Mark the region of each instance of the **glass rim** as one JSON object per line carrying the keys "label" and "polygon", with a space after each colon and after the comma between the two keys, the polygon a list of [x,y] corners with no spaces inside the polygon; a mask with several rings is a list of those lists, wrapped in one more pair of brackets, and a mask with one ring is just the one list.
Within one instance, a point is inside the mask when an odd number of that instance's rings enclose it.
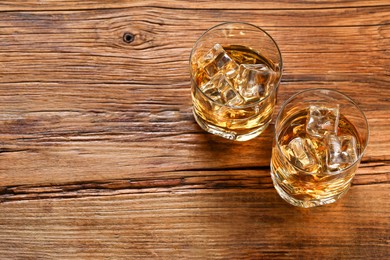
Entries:
{"label": "glass rim", "polygon": [[[193,46],[189,57],[189,61],[191,76],[191,80],[195,85],[202,95],[211,102],[218,104],[222,107],[226,107],[236,109],[249,108],[255,106],[271,97],[277,90],[281,81],[283,73],[283,61],[280,49],[276,42],[269,33],[268,33],[263,29],[257,26],[250,23],[244,22],[225,22],[217,24],[211,27],[201,34],[201,35],[196,41]],[[280,76],[277,82],[270,92],[266,96],[259,100],[255,102],[246,104],[241,106],[233,106],[221,103],[212,99],[201,90],[198,85],[194,79],[192,71],[192,63],[191,61],[196,47],[199,42],[206,34],[215,29],[230,24],[243,25],[252,27],[262,32],[269,38],[276,48],[280,59]]]}
{"label": "glass rim", "polygon": [[367,118],[362,110],[355,101],[351,99],[348,95],[344,94],[339,91],[326,88],[316,88],[312,89],[307,89],[294,94],[284,102],[279,111],[275,120],[274,135],[276,146],[280,155],[289,162],[290,162],[292,166],[300,171],[310,174],[311,173],[293,164],[287,157],[283,152],[279,144],[278,140],[277,127],[276,127],[279,123],[282,112],[289,103],[297,96],[304,93],[308,92],[323,91],[327,91],[337,93],[350,102],[355,106],[362,116],[365,122],[367,130],[365,146],[363,148],[361,152],[355,161],[347,167],[341,170],[334,172],[334,175],[344,172],[355,166],[356,164],[360,162],[364,154],[369,142],[370,131],[368,122]]}

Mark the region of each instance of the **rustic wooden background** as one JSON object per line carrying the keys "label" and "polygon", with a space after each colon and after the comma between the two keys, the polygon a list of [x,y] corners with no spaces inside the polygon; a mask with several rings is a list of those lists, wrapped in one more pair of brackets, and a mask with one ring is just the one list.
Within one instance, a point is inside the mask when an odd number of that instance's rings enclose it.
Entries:
{"label": "rustic wooden background", "polygon": [[[131,259],[278,259],[282,258],[321,259],[384,259],[390,255],[390,84],[390,1],[286,1],[241,1],[233,4],[229,1],[101,1],[5,0],[0,2],[0,259],[100,258]],[[206,29],[223,21],[244,21],[258,25],[270,33],[278,43],[284,58],[284,73],[279,94],[278,106],[292,94],[304,89],[322,87],[340,90],[358,102],[368,117],[371,133],[369,146],[348,194],[335,204],[311,209],[294,208],[280,199],[272,185],[269,168],[273,124],[261,137],[242,143],[236,143],[213,136],[201,130],[194,121],[191,110],[190,85],[188,58],[193,44]],[[129,43],[122,39],[127,32]]]}

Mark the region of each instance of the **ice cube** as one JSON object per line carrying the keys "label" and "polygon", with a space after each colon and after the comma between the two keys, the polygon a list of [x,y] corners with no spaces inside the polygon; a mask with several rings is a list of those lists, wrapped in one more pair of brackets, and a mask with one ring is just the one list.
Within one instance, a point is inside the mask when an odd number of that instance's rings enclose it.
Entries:
{"label": "ice cube", "polygon": [[210,79],[211,80],[201,87],[202,91],[209,97],[214,100],[224,105],[233,106],[237,106],[243,104],[244,100],[238,92],[234,88],[232,83],[224,74],[218,73]]}
{"label": "ice cube", "polygon": [[312,136],[322,138],[329,134],[337,134],[338,125],[339,119],[339,104],[333,106],[331,105],[324,106],[310,105],[309,110],[306,127],[306,131]]}
{"label": "ice cube", "polygon": [[290,141],[287,145],[282,146],[283,152],[290,161],[294,165],[303,170],[310,172],[315,172],[321,167],[320,162],[317,157],[315,147],[312,141],[308,138],[296,137]]}
{"label": "ice cube", "polygon": [[270,91],[274,85],[277,75],[271,68],[264,64],[241,64],[239,67],[237,76],[235,82],[236,86],[235,87],[244,98],[248,102],[257,101],[267,96]]}
{"label": "ice cube", "polygon": [[356,140],[355,136],[345,135],[339,136],[333,135],[329,135],[326,139],[327,147],[328,147],[326,159],[326,163],[328,171],[331,172],[338,171],[347,167],[352,164],[356,161],[358,156]]}
{"label": "ice cube", "polygon": [[211,78],[219,72],[225,74],[228,78],[232,78],[236,76],[238,67],[237,63],[230,57],[220,44],[215,44],[211,50],[199,61],[199,67],[203,68],[207,75]]}

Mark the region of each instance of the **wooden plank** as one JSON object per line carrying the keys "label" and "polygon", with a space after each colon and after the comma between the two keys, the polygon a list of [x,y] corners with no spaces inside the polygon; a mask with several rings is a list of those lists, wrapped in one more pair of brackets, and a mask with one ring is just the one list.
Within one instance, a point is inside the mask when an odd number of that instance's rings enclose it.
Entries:
{"label": "wooden plank", "polygon": [[140,0],[110,1],[101,1],[97,0],[89,1],[78,1],[70,0],[58,1],[52,0],[42,1],[30,0],[26,1],[18,0],[14,1],[6,0],[1,2],[0,9],[10,11],[35,10],[35,11],[46,10],[54,11],[61,10],[80,10],[113,9],[137,7],[145,6],[148,7],[156,7],[179,10],[188,9],[229,9],[242,10],[265,9],[325,9],[334,8],[378,6],[385,6],[389,5],[387,1],[378,1],[360,0],[356,1],[346,0],[339,1],[335,0],[329,1],[315,1],[311,0],[299,1],[292,1],[284,0],[275,2],[268,0],[258,3],[251,1],[241,1],[236,5],[231,5],[231,2],[224,0],[213,1],[213,2],[203,0],[194,2],[190,1],[164,0],[160,1]]}
{"label": "wooden plank", "polygon": [[[4,34],[0,37],[2,49],[1,59],[3,83],[32,82],[43,82],[102,83],[147,84],[148,89],[151,83],[168,85],[181,83],[182,88],[188,77],[187,62],[191,47],[197,38],[207,28],[221,21],[214,19],[215,14],[208,11],[198,11],[195,18],[188,23],[188,27],[199,29],[189,34],[187,29],[178,30],[176,24],[188,17],[194,17],[193,11],[188,11],[178,14],[174,11],[168,10],[161,12],[144,8],[136,11],[120,11],[116,16],[109,12],[76,12],[62,14],[6,13],[0,15],[2,20],[7,21],[3,26]],[[253,11],[246,14],[246,19],[262,26],[274,35],[281,48],[285,63],[285,80],[308,79],[335,81],[343,80],[356,81],[377,80],[388,83],[388,72],[389,56],[386,48],[389,43],[389,25],[385,22],[390,8],[360,8],[354,12],[342,9],[336,9],[323,15],[324,10],[315,11],[310,18],[300,11],[291,10],[287,17],[297,17],[289,20],[284,19],[285,13],[278,11]],[[127,30],[135,35],[135,41],[130,44],[123,43],[122,36]],[[229,11],[221,11],[227,19],[231,20],[238,15]],[[293,26],[301,27],[299,37],[290,31]],[[148,74],[150,70],[157,72],[161,77],[152,77]],[[203,23],[202,17],[212,20]],[[355,19],[356,11],[362,19]],[[366,20],[362,25],[354,22]],[[282,28],[277,27],[275,21],[281,24]],[[333,28],[335,19],[338,25]]]}
{"label": "wooden plank", "polygon": [[[243,143],[233,143],[210,135],[202,131],[193,121],[189,111],[187,122],[169,123],[152,122],[143,127],[138,124],[127,126],[125,120],[120,121],[121,115],[115,118],[113,124],[96,128],[92,121],[97,120],[95,114],[88,114],[87,119],[83,119],[78,113],[68,113],[68,118],[59,118],[56,114],[45,119],[41,116],[35,118],[37,124],[30,126],[25,123],[25,119],[20,119],[22,132],[18,134],[2,135],[2,147],[0,171],[0,182],[6,186],[18,184],[55,183],[107,179],[105,178],[119,179],[131,177],[136,178],[158,175],[169,176],[173,170],[190,170],[206,168],[224,168],[269,167],[272,138],[271,129],[267,129],[263,135],[251,141]],[[389,133],[389,121],[385,115],[381,120],[370,120],[371,126],[371,139],[369,147],[363,161],[389,160],[388,147],[389,135],[382,133]],[[48,124],[56,124],[56,128],[42,132],[42,127]],[[12,123],[11,131],[15,131],[17,126]],[[36,125],[38,133],[31,133]],[[373,117],[378,113],[374,112],[368,115]],[[51,117],[58,118],[57,121],[51,121]],[[161,129],[153,132],[154,127]],[[11,136],[10,139],[6,140],[6,136]],[[112,118],[116,114],[109,114]],[[105,119],[102,124],[107,124]]]}
{"label": "wooden plank", "polygon": [[[110,257],[131,259],[138,258],[186,259],[191,258],[239,259],[248,258],[274,258],[283,259],[315,257],[316,258],[349,259],[357,257],[385,259],[389,252],[388,241],[389,237],[388,200],[389,186],[384,184],[363,185],[353,186],[347,196],[335,204],[313,209],[303,209],[292,207],[281,200],[272,187],[263,187],[254,179],[241,179],[244,189],[230,179],[220,179],[218,185],[208,185],[214,181],[209,178],[194,176],[190,182],[193,187],[187,190],[185,181],[176,188],[153,187],[150,183],[146,186],[120,192],[109,189],[102,194],[99,189],[86,192],[85,197],[80,190],[79,198],[61,198],[20,201],[3,203],[0,213],[0,252],[3,258],[101,258]],[[252,178],[256,176],[258,172],[251,171]]]}

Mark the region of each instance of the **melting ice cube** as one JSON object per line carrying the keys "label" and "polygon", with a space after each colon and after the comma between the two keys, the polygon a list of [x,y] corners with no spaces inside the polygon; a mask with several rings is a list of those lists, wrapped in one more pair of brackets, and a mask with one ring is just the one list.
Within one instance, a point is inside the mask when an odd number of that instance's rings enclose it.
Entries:
{"label": "melting ice cube", "polygon": [[218,73],[210,79],[210,81],[201,87],[202,91],[209,97],[215,101],[219,102],[225,105],[233,106],[237,106],[243,103],[245,101],[238,92],[234,88],[231,82],[224,74]]}
{"label": "melting ice cube", "polygon": [[199,61],[199,66],[202,67],[207,74],[211,78],[219,72],[225,74],[228,78],[232,78],[236,76],[238,67],[237,63],[230,57],[220,44],[215,44],[213,48]]}
{"label": "melting ice cube", "polygon": [[334,106],[322,106],[310,105],[309,110],[306,128],[306,131],[311,135],[315,137],[323,138],[326,134],[337,134],[338,125],[339,117],[339,106],[338,104]]}
{"label": "melting ice cube", "polygon": [[274,85],[277,75],[271,68],[264,64],[241,64],[238,70],[238,74],[235,81],[236,85],[235,87],[244,98],[247,102],[260,100],[266,96]]}
{"label": "melting ice cube", "polygon": [[327,152],[326,161],[327,168],[329,172],[338,171],[347,167],[352,164],[356,161],[358,156],[356,140],[355,136],[345,135],[339,136],[333,135],[329,135],[326,139],[327,146],[328,148]]}
{"label": "melting ice cube", "polygon": [[316,155],[316,151],[314,145],[310,139],[306,138],[296,137],[290,141],[287,145],[283,146],[282,149],[284,153],[294,165],[299,167],[301,169],[310,172],[315,172],[319,169],[320,165],[320,161],[318,159]]}

